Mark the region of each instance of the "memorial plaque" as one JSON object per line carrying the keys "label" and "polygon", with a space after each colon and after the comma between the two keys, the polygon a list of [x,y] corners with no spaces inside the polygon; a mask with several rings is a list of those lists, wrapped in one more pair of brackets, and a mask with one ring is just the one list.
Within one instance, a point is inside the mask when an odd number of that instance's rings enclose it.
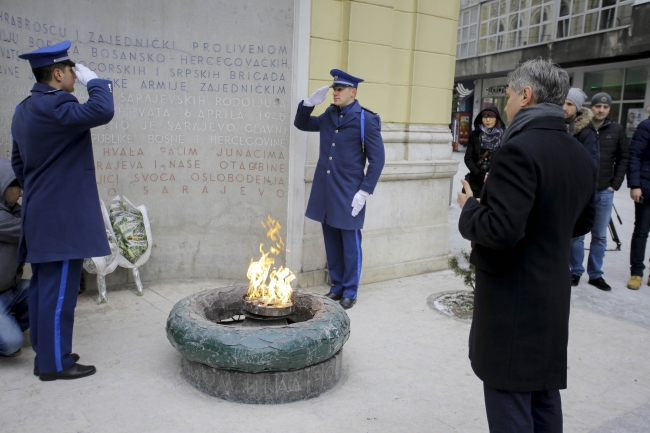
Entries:
{"label": "memorial plaque", "polygon": [[[259,242],[264,242],[265,232],[260,223],[269,213],[284,225],[287,217],[292,88],[293,0],[189,0],[181,2],[142,1],[138,2],[114,1],[96,7],[80,1],[43,3],[32,0],[4,0],[0,8],[0,156],[10,158],[12,143],[10,128],[15,106],[30,94],[34,81],[28,62],[19,59],[17,55],[67,39],[71,40],[70,58],[113,82],[115,116],[109,124],[92,130],[97,184],[101,199],[109,204],[114,196],[124,195],[137,205],[147,205],[155,244],[149,261],[141,270],[144,279],[220,277],[244,279],[250,258],[259,257]],[[85,87],[76,82],[74,95],[83,103],[88,98]]]}

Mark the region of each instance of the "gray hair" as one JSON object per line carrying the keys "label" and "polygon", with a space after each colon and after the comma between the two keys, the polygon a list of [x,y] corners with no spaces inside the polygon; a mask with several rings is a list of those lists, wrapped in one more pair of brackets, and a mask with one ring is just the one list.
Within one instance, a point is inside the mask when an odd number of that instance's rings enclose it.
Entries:
{"label": "gray hair", "polygon": [[508,74],[508,85],[519,95],[527,85],[532,88],[533,97],[534,103],[550,103],[563,106],[570,88],[569,76],[567,72],[549,59],[543,59],[540,57],[525,62],[515,70]]}

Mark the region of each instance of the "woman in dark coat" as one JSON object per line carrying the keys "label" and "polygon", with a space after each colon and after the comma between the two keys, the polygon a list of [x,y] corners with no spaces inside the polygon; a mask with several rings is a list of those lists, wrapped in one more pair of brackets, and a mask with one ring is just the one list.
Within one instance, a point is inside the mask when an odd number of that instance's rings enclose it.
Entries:
{"label": "woman in dark coat", "polygon": [[469,170],[466,179],[470,185],[475,196],[480,197],[481,190],[483,185],[486,174],[489,170],[494,153],[500,148],[504,129],[504,124],[496,107],[488,107],[481,111],[476,117],[474,121],[474,129],[470,134],[464,160]]}

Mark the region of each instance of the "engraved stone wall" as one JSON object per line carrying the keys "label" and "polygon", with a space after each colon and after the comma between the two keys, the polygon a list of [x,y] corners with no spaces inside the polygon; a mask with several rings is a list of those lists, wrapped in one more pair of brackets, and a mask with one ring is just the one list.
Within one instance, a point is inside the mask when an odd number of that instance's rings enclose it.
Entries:
{"label": "engraved stone wall", "polygon": [[[69,1],[61,8],[45,8],[37,0],[5,0],[0,7],[0,156],[10,158],[12,144],[10,125],[15,106],[29,94],[34,81],[28,62],[18,59],[19,54],[68,39],[72,41],[70,57],[114,83],[115,117],[109,125],[91,130],[96,163],[96,180],[101,199],[108,202],[117,195],[125,195],[134,203],[148,206],[155,243],[149,263],[142,268],[143,279],[218,277],[244,279],[250,258],[259,256],[258,247],[265,234],[259,222],[269,213],[285,225],[288,203],[290,129],[292,124],[293,0],[240,0],[236,1],[190,0],[179,2],[115,0],[107,7],[91,7],[87,2]],[[75,84],[75,96],[83,103],[87,98],[85,87]]]}

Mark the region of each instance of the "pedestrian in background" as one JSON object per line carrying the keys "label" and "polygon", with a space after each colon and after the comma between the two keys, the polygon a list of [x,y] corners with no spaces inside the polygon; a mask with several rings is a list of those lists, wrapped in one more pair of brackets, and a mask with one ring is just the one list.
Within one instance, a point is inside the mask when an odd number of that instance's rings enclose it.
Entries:
{"label": "pedestrian in background", "polygon": [[0,158],[0,301],[0,356],[9,357],[19,356],[24,342],[23,332],[29,328],[28,295],[29,280],[22,279],[24,262],[17,262],[20,233],[21,205],[17,202],[22,195],[22,191],[8,159]]}
{"label": "pedestrian in background", "polygon": [[474,129],[470,134],[466,151],[464,161],[469,171],[466,178],[474,194],[479,198],[487,173],[489,172],[492,160],[501,145],[504,128],[504,123],[500,117],[500,113],[496,107],[488,107],[481,111],[476,117],[474,121]]}
{"label": "pedestrian in background", "polygon": [[[635,218],[634,229],[631,242],[630,259],[630,270],[631,276],[627,284],[628,289],[638,290],[642,283],[647,238],[650,230],[650,169],[650,119],[646,119],[638,125],[630,144],[629,155],[630,153],[629,166],[627,174],[628,186],[630,190],[630,195],[635,204]],[[646,109],[650,114],[650,105]],[[650,276],[647,284],[650,285]]]}
{"label": "pedestrian in background", "polygon": [[587,96],[580,88],[571,88],[569,91],[563,107],[568,132],[580,141],[591,156],[595,169],[598,165],[598,146],[595,131],[589,127],[593,118],[593,112],[588,108],[582,106]]}
{"label": "pedestrian in background", "polygon": [[[602,268],[607,244],[607,228],[611,219],[614,194],[621,186],[627,171],[629,156],[628,140],[623,126],[609,118],[612,101],[611,97],[606,93],[598,93],[591,99],[591,109],[594,115],[589,126],[595,134],[598,153],[597,186],[595,198],[596,202],[596,215],[593,228],[591,232],[591,239],[587,270],[589,278],[588,283],[603,291],[611,291],[611,286],[604,280]],[[571,286],[577,286],[582,275],[585,271],[583,264],[584,258],[584,235],[572,240],[570,261],[571,281]]]}
{"label": "pedestrian in background", "polygon": [[526,62],[509,75],[505,111],[510,123],[503,137],[504,144],[494,158],[490,176],[483,188],[480,201],[476,200],[467,181],[461,180],[468,194],[458,193],[458,202],[462,210],[459,221],[460,233],[475,244],[470,259],[476,270],[474,314],[469,337],[469,355],[474,372],[484,382],[484,397],[490,432],[561,433],[563,424],[560,390],[567,387],[567,352],[570,304],[569,271],[567,265],[571,237],[586,234],[592,227],[594,213],[593,194],[594,188],[593,163],[585,148],[567,133],[563,106],[570,86],[567,72],[542,58]]}

